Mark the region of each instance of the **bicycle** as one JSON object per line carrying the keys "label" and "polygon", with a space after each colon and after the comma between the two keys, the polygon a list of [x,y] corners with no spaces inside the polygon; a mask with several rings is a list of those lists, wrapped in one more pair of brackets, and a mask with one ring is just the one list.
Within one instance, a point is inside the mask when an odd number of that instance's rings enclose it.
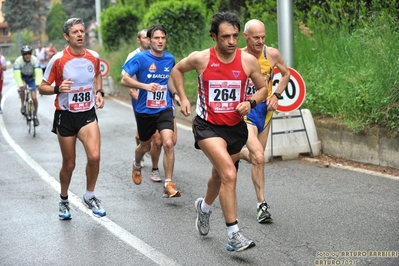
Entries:
{"label": "bicycle", "polygon": [[24,104],[25,112],[25,117],[27,124],[28,128],[28,132],[31,133],[31,130],[34,138],[36,135],[35,117],[34,112],[35,114],[35,109],[34,102],[32,98],[32,93],[29,87],[30,86],[26,86],[24,90],[25,96],[25,106]]}

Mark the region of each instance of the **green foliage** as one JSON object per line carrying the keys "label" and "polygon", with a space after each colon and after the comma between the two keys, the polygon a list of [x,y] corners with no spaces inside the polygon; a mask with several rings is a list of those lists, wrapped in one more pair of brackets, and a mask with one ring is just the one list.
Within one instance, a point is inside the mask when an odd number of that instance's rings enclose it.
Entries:
{"label": "green foliage", "polygon": [[[303,77],[306,83],[307,91],[306,100],[301,108],[308,108],[316,118],[330,116],[345,123],[348,127],[357,132],[374,125],[383,127],[399,135],[399,83],[397,79],[399,72],[398,64],[399,52],[396,48],[399,41],[399,4],[397,0],[294,0],[294,54],[295,68]],[[168,48],[179,50],[176,55],[177,61],[194,50],[202,50],[215,44],[208,36],[208,26],[201,22],[203,26],[197,26],[197,31],[183,32],[181,28],[187,24],[186,20],[179,21],[179,14],[188,15],[183,11],[175,12],[181,4],[167,1],[168,5],[152,4],[158,0],[139,0],[140,4],[144,1],[151,9],[147,15],[154,20],[142,22],[146,28],[155,21],[164,24],[168,32]],[[210,21],[210,16],[224,5],[236,4],[234,11],[239,9],[242,27],[247,19],[258,18],[265,23],[267,30],[266,45],[278,48],[277,29],[276,0],[246,0],[244,5],[240,5],[242,1],[204,0],[200,11],[205,18],[206,24]],[[185,90],[191,102],[196,101],[197,89],[197,73],[192,71],[185,74]],[[120,67],[132,48],[127,45],[122,45],[123,53],[110,53],[108,60],[119,58],[115,72],[115,80],[120,81]],[[244,38],[240,37],[239,47],[245,46]],[[132,0],[123,0],[127,4],[132,4]],[[190,22],[197,22],[194,16]],[[179,43],[172,43],[173,38]],[[183,45],[188,40],[189,44]]]}
{"label": "green foliage", "polygon": [[277,5],[276,0],[246,0],[245,3],[246,8],[248,13],[248,20],[251,19],[258,19],[264,22],[269,21],[277,21]]}
{"label": "green foliage", "polygon": [[367,24],[362,23],[362,27],[354,27],[350,32],[344,27],[339,30],[328,31],[323,27],[313,29],[314,40],[303,34],[299,34],[296,39],[296,55],[297,69],[303,76],[308,85],[307,97],[304,107],[309,108],[314,115],[329,116],[342,119],[353,131],[358,132],[372,125],[379,125],[399,134],[399,85],[397,79],[399,75],[399,69],[392,66],[392,58],[399,58],[399,52],[395,47],[399,40],[398,21],[382,12],[370,14]]}
{"label": "green foliage", "polygon": [[67,16],[64,7],[61,3],[54,3],[52,6],[51,10],[49,12],[46,23],[46,32],[48,36],[49,40],[53,41],[54,40],[58,40],[63,39],[63,32],[62,30],[64,22],[67,20]]}
{"label": "green foliage", "polygon": [[16,32],[22,30],[26,28],[36,33],[40,34],[42,29],[42,21],[47,14],[47,10],[45,10],[45,0],[9,0],[3,1],[2,10],[4,15],[4,19],[8,24],[9,30],[12,32]]}
{"label": "green foliage", "polygon": [[[32,43],[33,39],[32,33],[28,29],[24,29],[19,32],[21,36],[21,44],[24,45],[29,45]],[[14,43],[18,43],[18,34],[13,34],[12,37],[12,42]],[[20,50],[19,52],[20,47],[17,47],[18,51],[17,52],[18,56],[20,54]]]}
{"label": "green foliage", "polygon": [[104,45],[107,50],[113,51],[118,49],[122,40],[128,41],[136,36],[138,25],[140,20],[135,11],[134,7],[130,6],[114,6],[104,10],[101,14],[101,31]]}
{"label": "green foliage", "polygon": [[199,2],[194,0],[182,1],[168,0],[170,1],[162,1],[155,3],[150,6],[150,10],[143,19],[144,27],[148,27],[156,23],[163,24],[167,31],[167,36],[168,50],[176,56],[181,56],[184,52],[195,49],[193,47],[200,47],[204,35],[205,21],[204,6]]}

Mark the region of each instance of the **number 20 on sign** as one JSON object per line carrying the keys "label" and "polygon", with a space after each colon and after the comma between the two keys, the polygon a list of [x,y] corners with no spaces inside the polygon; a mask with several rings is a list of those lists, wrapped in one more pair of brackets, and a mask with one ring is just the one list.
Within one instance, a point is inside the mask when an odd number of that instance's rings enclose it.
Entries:
{"label": "number 20 on sign", "polygon": [[[277,112],[287,113],[292,112],[296,110],[301,106],[305,99],[306,93],[306,88],[305,83],[303,79],[299,73],[293,68],[289,67],[290,74],[291,74],[289,82],[287,86],[282,95],[283,99],[278,101],[278,105]],[[281,74],[279,69],[275,67],[274,71],[273,88],[272,90],[274,93],[277,88],[279,81],[281,78]]]}

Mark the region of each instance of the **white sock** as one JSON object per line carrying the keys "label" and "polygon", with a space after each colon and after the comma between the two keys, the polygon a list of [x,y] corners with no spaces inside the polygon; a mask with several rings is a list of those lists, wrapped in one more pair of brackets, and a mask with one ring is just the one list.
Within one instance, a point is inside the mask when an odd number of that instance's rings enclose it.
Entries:
{"label": "white sock", "polygon": [[228,233],[228,237],[231,238],[232,238],[233,233],[237,232],[239,231],[238,224],[235,224],[235,225],[227,227]]}
{"label": "white sock", "polygon": [[94,191],[89,191],[87,190],[85,194],[85,199],[87,200],[91,199],[95,196]]}
{"label": "white sock", "polygon": [[169,179],[165,179],[165,183],[164,185],[166,188],[167,183],[172,181],[170,178]]}
{"label": "white sock", "polygon": [[205,200],[202,200],[201,207],[201,211],[204,213],[209,213],[211,209],[211,206],[207,204],[206,204]]}

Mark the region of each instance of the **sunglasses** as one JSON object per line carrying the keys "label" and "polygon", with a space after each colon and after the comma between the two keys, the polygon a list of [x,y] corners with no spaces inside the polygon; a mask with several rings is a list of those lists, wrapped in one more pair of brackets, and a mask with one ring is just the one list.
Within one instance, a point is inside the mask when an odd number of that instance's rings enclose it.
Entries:
{"label": "sunglasses", "polygon": [[23,53],[23,55],[31,55],[33,53]]}

